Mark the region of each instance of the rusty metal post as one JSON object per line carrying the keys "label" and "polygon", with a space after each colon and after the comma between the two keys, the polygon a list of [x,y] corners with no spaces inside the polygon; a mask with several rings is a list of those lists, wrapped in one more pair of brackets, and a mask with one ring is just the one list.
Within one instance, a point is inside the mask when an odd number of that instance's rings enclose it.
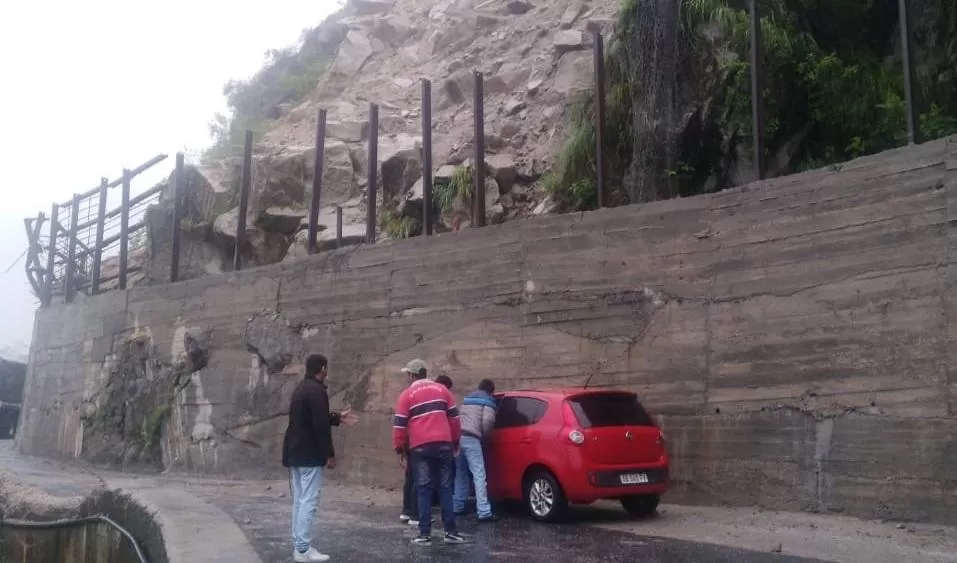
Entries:
{"label": "rusty metal post", "polygon": [[251,186],[252,164],[253,132],[247,129],[245,136],[242,170],[240,200],[238,216],[233,266],[235,271],[241,270],[242,264],[242,252],[245,246],[246,238],[246,217],[248,210],[248,205]]}
{"label": "rusty metal post", "polygon": [[173,216],[171,254],[170,273],[170,280],[172,284],[179,280],[179,266],[183,209],[183,201],[186,196],[184,168],[184,155],[177,152],[175,166],[175,174],[173,192]]}
{"label": "rusty metal post", "polygon": [[71,207],[71,216],[70,229],[68,239],[67,260],[66,264],[64,288],[64,297],[66,303],[71,303],[73,299],[74,288],[75,282],[77,234],[77,227],[79,216],[79,210],[80,198],[79,194],[74,194]]}
{"label": "rusty metal post", "polygon": [[319,109],[316,133],[316,143],[314,163],[314,173],[309,215],[308,236],[308,254],[315,254],[317,250],[318,221],[320,206],[320,199],[324,166],[324,149],[327,115],[327,110]]}
{"label": "rusty metal post", "polygon": [[343,226],[343,220],[342,209],[341,205],[336,205],[336,247],[339,248],[342,246]]}
{"label": "rusty metal post", "polygon": [[91,280],[91,294],[94,295],[98,294],[100,281],[105,223],[107,200],[109,185],[109,180],[105,177],[101,179],[101,185],[99,190],[98,213],[94,250]]}
{"label": "rusty metal post", "polygon": [[128,169],[124,169],[122,179],[122,188],[121,215],[119,239],[120,248],[119,251],[119,261],[118,286],[120,290],[125,290],[127,286],[128,254],[129,240],[130,189],[132,174]]}
{"label": "rusty metal post", "polygon": [[761,25],[759,8],[756,0],[750,0],[750,28],[751,50],[750,56],[751,70],[752,124],[753,145],[754,153],[754,167],[757,179],[763,179],[765,172],[764,139],[763,78]]}
{"label": "rusty metal post", "polygon": [[375,242],[376,238],[376,223],[377,219],[376,210],[377,176],[378,154],[377,156],[378,144],[378,106],[370,102],[369,111],[368,167],[367,206],[367,218],[366,243],[371,244]]}
{"label": "rusty metal post", "polygon": [[605,69],[603,37],[597,29],[594,33],[594,81],[596,108],[596,180],[597,206],[601,208],[606,206],[607,200],[605,169],[605,93]]}
{"label": "rusty metal post", "polygon": [[901,54],[903,67],[906,107],[907,131],[908,144],[914,144],[920,142],[920,124],[917,110],[916,89],[916,72],[914,62],[912,26],[908,0],[899,0],[899,23],[901,38]]}
{"label": "rusty metal post", "polygon": [[55,260],[57,240],[58,236],[58,220],[59,204],[52,204],[50,221],[46,275],[44,279],[44,292],[41,299],[44,306],[49,306],[52,302],[53,293]]}
{"label": "rusty metal post", "polygon": [[484,95],[483,76],[481,72],[474,71],[474,101],[474,145],[475,153],[473,165],[473,227],[484,227],[486,223],[485,182],[485,162],[484,158],[485,148],[484,123]]}
{"label": "rusty metal post", "polygon": [[430,81],[422,78],[422,106],[421,110],[422,118],[422,170],[423,192],[423,232],[427,237],[433,233],[433,205],[432,190],[433,186],[432,153],[432,111],[431,92],[432,86]]}

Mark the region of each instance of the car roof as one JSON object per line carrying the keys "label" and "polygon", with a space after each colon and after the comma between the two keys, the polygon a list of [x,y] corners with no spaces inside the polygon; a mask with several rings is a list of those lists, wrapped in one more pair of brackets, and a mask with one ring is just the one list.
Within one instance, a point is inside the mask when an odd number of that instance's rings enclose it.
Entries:
{"label": "car roof", "polygon": [[636,395],[634,391],[624,389],[604,388],[564,387],[558,388],[539,388],[512,390],[494,393],[498,396],[506,397],[511,396],[527,396],[542,397],[563,398],[572,396],[589,395],[614,394],[627,394]]}

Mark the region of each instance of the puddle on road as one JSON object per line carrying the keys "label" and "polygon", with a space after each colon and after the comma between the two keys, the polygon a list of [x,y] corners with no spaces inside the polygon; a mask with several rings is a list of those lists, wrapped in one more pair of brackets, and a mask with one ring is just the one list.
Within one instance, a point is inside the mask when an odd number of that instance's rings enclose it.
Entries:
{"label": "puddle on road", "polygon": [[100,521],[69,526],[50,528],[23,528],[6,525],[0,528],[0,563],[131,563],[139,561],[135,549],[126,537],[110,525]]}

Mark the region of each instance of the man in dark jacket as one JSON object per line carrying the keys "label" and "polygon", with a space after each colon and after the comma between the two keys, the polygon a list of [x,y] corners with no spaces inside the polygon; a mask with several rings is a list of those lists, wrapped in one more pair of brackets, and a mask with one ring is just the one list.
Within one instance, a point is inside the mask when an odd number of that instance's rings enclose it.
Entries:
{"label": "man in dark jacket", "polygon": [[343,423],[351,425],[358,420],[349,409],[336,413],[330,412],[328,395],[325,383],[327,375],[327,359],[321,355],[312,355],[307,358],[305,377],[293,392],[289,412],[289,421],[284,437],[282,459],[283,466],[289,468],[291,490],[293,501],[292,529],[294,546],[294,562],[301,563],[329,561],[329,556],[321,553],[311,546],[311,533],[323,476],[323,468],[335,469],[336,460],[330,427]]}

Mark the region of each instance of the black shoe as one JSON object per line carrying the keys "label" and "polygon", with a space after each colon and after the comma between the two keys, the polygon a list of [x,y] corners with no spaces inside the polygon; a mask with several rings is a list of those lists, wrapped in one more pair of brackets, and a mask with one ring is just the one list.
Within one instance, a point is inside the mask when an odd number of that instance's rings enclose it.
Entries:
{"label": "black shoe", "polygon": [[457,533],[446,533],[444,538],[444,542],[448,544],[462,544],[466,542],[465,538],[461,535]]}
{"label": "black shoe", "polygon": [[479,523],[493,523],[499,521],[499,516],[495,514],[491,514],[483,517],[478,517],[476,521]]}

